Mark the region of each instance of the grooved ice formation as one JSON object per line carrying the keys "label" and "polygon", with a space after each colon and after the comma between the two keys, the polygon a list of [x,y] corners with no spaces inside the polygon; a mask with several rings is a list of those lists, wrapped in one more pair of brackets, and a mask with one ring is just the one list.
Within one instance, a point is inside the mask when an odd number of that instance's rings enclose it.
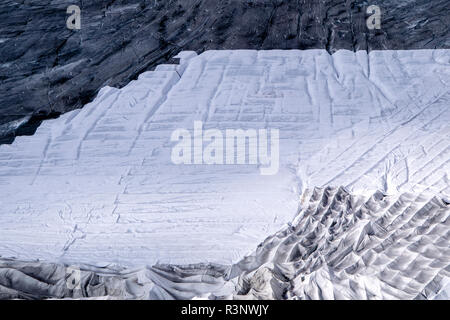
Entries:
{"label": "grooved ice formation", "polygon": [[424,194],[406,193],[388,196],[378,191],[369,197],[355,196],[343,188],[328,188],[307,190],[305,194],[309,199],[291,226],[266,239],[253,254],[234,266],[231,273],[241,276],[237,293],[248,298],[271,299],[435,299],[446,294],[445,287],[450,279],[450,204],[437,197],[430,198]]}
{"label": "grooved ice formation", "polygon": [[437,197],[430,198],[423,194],[405,193],[388,196],[378,191],[367,197],[350,194],[344,187],[334,188],[328,187],[305,190],[303,208],[291,225],[270,236],[250,255],[233,265],[199,265],[181,266],[159,265],[133,270],[115,270],[85,266],[80,273],[80,289],[75,290],[67,285],[67,269],[62,265],[34,262],[9,261],[0,259],[0,298],[49,298],[191,299],[195,297],[225,299],[447,299],[450,293],[450,204]]}
{"label": "grooved ice formation", "polygon": [[[152,265],[158,262],[180,264],[207,262],[227,264],[239,261],[269,235],[274,233],[296,216],[305,190],[319,186],[343,186],[354,194],[368,196],[377,189],[389,195],[405,192],[431,197],[449,197],[450,114],[448,109],[450,98],[450,51],[442,50],[352,52],[340,51],[331,56],[325,50],[291,51],[208,51],[198,56],[191,52],[180,52],[181,65],[161,65],[152,72],[146,72],[121,90],[108,87],[102,89],[95,101],[80,109],[43,123],[34,136],[17,138],[13,144],[0,147],[0,256],[22,259],[41,259],[51,262],[84,263],[101,266],[113,263],[128,266]],[[202,121],[205,129],[280,129],[280,170],[275,176],[262,176],[256,165],[174,165],[171,160],[171,133],[178,128],[192,130],[195,119]]]}

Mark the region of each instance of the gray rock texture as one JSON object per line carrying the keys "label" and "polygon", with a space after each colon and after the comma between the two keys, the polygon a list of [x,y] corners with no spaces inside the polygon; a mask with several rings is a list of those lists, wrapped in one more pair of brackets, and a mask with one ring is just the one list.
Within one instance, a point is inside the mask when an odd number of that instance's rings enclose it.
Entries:
{"label": "gray rock texture", "polygon": [[[161,63],[172,62],[171,57],[182,50],[194,50],[200,52],[211,49],[298,49],[325,48],[331,53],[339,49],[362,50],[393,49],[450,48],[450,2],[446,0],[383,0],[371,1],[349,0],[173,0],[30,0],[1,0],[0,8],[0,143],[11,143],[15,135],[32,134],[43,119],[50,118],[82,106],[92,100],[100,88],[106,86],[122,87],[141,73]],[[369,30],[366,25],[367,7],[374,4],[382,8],[381,29]],[[81,8],[81,30],[70,30],[66,27],[67,7],[74,4]]]}

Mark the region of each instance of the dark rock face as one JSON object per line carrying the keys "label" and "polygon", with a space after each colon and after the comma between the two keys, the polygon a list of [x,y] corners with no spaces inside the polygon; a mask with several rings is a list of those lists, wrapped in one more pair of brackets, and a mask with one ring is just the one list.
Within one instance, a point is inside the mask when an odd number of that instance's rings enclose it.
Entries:
{"label": "dark rock face", "polygon": [[[42,120],[80,107],[92,100],[100,88],[106,85],[121,87],[141,73],[160,63],[167,62],[180,50],[194,50],[200,52],[210,49],[300,49],[321,48],[326,49],[331,53],[339,49],[360,50],[393,49],[450,48],[450,2],[446,0],[379,0],[375,2],[355,0],[159,0],[54,0],[24,1],[1,0],[0,12],[0,143],[11,142],[15,135],[32,134]],[[381,7],[381,30],[369,30],[366,25],[367,7],[373,3]],[[67,7],[74,4],[81,8],[81,30],[70,30],[66,27]],[[18,121],[26,116],[30,117],[28,121]]]}

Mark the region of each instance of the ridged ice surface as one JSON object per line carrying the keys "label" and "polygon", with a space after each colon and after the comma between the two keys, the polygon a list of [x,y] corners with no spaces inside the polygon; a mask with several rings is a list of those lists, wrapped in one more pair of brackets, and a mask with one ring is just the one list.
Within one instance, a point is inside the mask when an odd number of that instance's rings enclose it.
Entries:
{"label": "ridged ice surface", "polygon": [[[268,236],[276,232],[295,217],[307,188],[341,185],[357,196],[367,196],[377,190],[390,195],[410,193],[409,197],[424,196],[410,205],[418,206],[434,197],[445,198],[449,196],[450,114],[449,110],[450,50],[438,50],[351,52],[341,50],[330,56],[325,50],[250,51],[208,51],[198,56],[190,52],[182,52],[180,66],[161,65],[153,72],[146,72],[121,90],[108,87],[102,89],[97,98],[83,108],[43,123],[34,136],[17,138],[13,145],[0,145],[0,257],[24,260],[41,259],[49,262],[103,266],[115,264],[128,267],[152,266],[156,263],[186,264],[197,263],[217,263],[228,265],[238,262]],[[262,176],[256,165],[174,165],[169,157],[174,143],[170,141],[171,132],[179,127],[192,130],[195,119],[203,121],[204,129],[280,129],[280,170],[275,176]],[[346,215],[342,220],[320,228],[302,241],[308,246],[292,254],[302,256],[315,247],[318,257],[305,256],[304,264],[319,264],[325,257],[337,268],[347,269],[359,253],[376,263],[392,265],[393,270],[404,262],[394,262],[395,256],[371,255],[381,243],[376,229],[359,243],[352,231],[344,230]],[[356,251],[335,266],[333,248],[324,239],[334,236],[349,237]],[[297,277],[291,294],[303,297],[319,297],[325,293],[307,291]],[[314,277],[325,279],[334,275],[323,267],[303,281],[315,282]],[[431,211],[418,211],[424,222],[434,217]],[[358,246],[367,242],[375,249],[359,252]],[[375,276],[389,277],[393,271],[387,267]],[[406,248],[421,244],[408,238]],[[407,277],[422,280],[422,275],[406,273]],[[366,224],[360,222],[349,228],[362,229]],[[436,236],[445,238],[447,230],[439,230]],[[421,259],[429,259],[425,244],[424,256],[415,253]],[[413,234],[425,226],[414,225]],[[336,284],[347,281],[337,275]],[[368,270],[364,280],[373,276]],[[407,286],[400,278],[399,286]],[[305,223],[317,223],[308,218]],[[431,250],[432,259],[437,249]]]}
{"label": "ridged ice surface", "polygon": [[271,236],[258,246],[255,252],[234,265],[225,266],[213,265],[167,266],[162,265],[136,270],[113,271],[84,267],[81,273],[79,289],[72,290],[68,285],[68,269],[61,265],[0,261],[0,298],[70,298],[189,299],[193,298],[226,299],[448,299],[450,292],[450,204],[437,197],[430,198],[422,194],[405,193],[398,196],[387,196],[379,191],[367,198],[353,195],[343,188],[327,187],[306,191],[302,210],[291,225]]}
{"label": "ridged ice surface", "polygon": [[[241,274],[240,293],[247,297],[285,299],[435,299],[441,295],[445,298],[445,292],[450,276],[450,204],[437,197],[430,198],[422,194],[405,193],[398,196],[387,196],[378,191],[367,199],[350,194],[343,188],[317,188],[312,191],[309,200],[291,227],[287,228],[264,241],[253,254],[234,266],[232,273]],[[260,265],[255,272],[254,265]],[[251,269],[249,274],[241,275]]]}

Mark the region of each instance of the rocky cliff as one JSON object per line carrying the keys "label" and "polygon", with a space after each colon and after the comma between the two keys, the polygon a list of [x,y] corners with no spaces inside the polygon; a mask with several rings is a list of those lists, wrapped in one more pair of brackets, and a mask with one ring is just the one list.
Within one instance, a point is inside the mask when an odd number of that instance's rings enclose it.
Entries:
{"label": "rocky cliff", "polygon": [[[209,49],[300,49],[323,48],[331,52],[341,49],[361,50],[396,49],[449,48],[450,1],[444,0],[380,0],[376,1],[336,0],[219,0],[54,0],[24,1],[2,0],[0,8],[0,143],[11,143],[15,135],[32,134],[42,120],[81,107],[92,99],[104,85],[122,87],[144,71],[152,69],[156,64],[171,61],[171,57],[182,50],[194,50],[199,53]],[[381,9],[381,29],[368,30],[366,23],[368,5],[377,4]],[[81,10],[81,29],[71,30],[67,28],[66,21],[69,16],[66,11],[69,5],[77,5]]]}

